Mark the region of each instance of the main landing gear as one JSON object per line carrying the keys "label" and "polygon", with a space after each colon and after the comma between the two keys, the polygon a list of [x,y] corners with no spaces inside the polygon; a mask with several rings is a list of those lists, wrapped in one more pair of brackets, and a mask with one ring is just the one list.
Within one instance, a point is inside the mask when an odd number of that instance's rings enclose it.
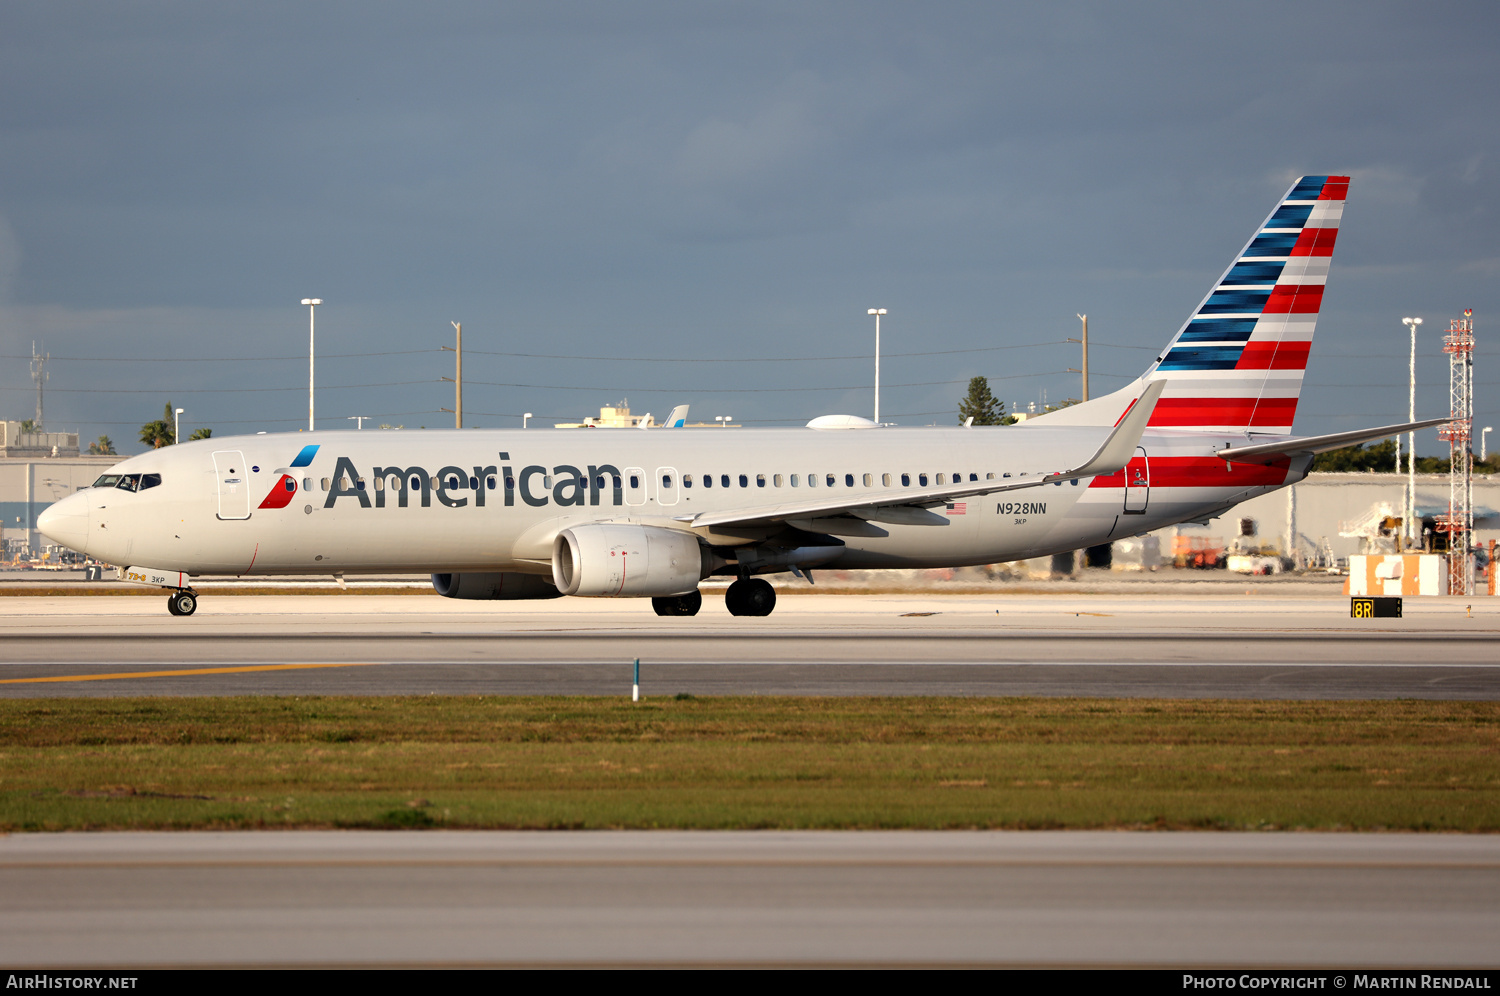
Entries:
{"label": "main landing gear", "polygon": [[187,589],[177,589],[170,594],[168,600],[168,611],[175,616],[191,616],[197,609],[197,596],[194,591]]}
{"label": "main landing gear", "polygon": [[695,616],[701,607],[702,601],[701,593],[696,590],[684,595],[661,597],[655,597],[651,599],[654,611],[659,616]]}
{"label": "main landing gear", "polygon": [[776,595],[771,583],[759,578],[743,578],[732,583],[727,590],[725,597],[726,606],[731,614],[737,616],[769,616],[773,610],[776,602]]}

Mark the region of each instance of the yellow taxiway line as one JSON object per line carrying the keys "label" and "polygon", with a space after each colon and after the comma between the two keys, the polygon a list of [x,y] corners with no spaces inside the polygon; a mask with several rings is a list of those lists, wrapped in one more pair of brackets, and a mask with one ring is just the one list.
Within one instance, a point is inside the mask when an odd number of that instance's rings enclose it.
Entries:
{"label": "yellow taxiway line", "polygon": [[340,663],[306,663],[170,670],[135,672],[0,679],[0,684],[41,683],[132,679],[189,675],[207,675],[308,669],[368,666],[375,666],[377,662],[344,662]]}

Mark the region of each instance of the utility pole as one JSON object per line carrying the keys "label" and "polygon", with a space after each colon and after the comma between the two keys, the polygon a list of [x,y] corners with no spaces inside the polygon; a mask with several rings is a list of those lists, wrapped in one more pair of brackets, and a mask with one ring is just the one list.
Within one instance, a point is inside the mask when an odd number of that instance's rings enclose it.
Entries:
{"label": "utility pole", "polygon": [[1066,341],[1081,343],[1082,353],[1081,369],[1073,372],[1081,372],[1082,392],[1081,402],[1090,400],[1089,377],[1088,316],[1084,314],[1076,314],[1082,324],[1082,340],[1070,338]]}
{"label": "utility pole", "polygon": [[452,381],[455,385],[455,408],[453,412],[455,416],[455,428],[463,428],[462,371],[462,337],[461,322],[450,322],[456,330],[456,348],[442,347],[443,351],[454,351],[456,355],[455,378],[441,378],[446,381]]}

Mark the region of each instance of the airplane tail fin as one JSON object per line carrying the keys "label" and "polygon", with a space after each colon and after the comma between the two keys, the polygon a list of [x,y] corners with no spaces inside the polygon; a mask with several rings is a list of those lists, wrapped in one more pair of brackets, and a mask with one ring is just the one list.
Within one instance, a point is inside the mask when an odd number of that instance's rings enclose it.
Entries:
{"label": "airplane tail fin", "polygon": [[1290,189],[1141,379],[1115,393],[1039,417],[1045,424],[1112,425],[1140,393],[1142,380],[1165,380],[1168,384],[1152,415],[1150,426],[1233,432],[1290,434],[1349,182],[1347,176],[1305,176]]}
{"label": "airplane tail fin", "polygon": [[689,410],[689,405],[684,404],[674,407],[663,423],[663,427],[670,428],[679,428],[684,427],[686,418]]}

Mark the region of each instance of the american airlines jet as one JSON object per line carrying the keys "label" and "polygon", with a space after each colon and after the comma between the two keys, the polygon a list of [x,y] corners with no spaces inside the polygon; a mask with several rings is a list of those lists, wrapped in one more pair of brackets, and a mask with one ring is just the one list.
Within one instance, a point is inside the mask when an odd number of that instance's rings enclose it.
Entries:
{"label": "american airlines jet", "polygon": [[1181,522],[1205,522],[1249,498],[1301,481],[1316,453],[1445,421],[1435,420],[1313,437],[1293,438],[1292,425],[1349,181],[1339,176],[1307,176],[1296,182],[1144,374],[1123,390],[1009,427],[902,428],[847,416],[818,418],[804,428],[695,431],[673,427],[645,431],[479,430],[273,434],[189,442],[131,457],[41,514],[38,528],[58,543],[120,567],[121,580],[166,588],[174,616],[196,611],[193,579],[206,575],[429,573],[439,594],[462,599],[535,599],[561,596],[650,597],[658,615],[695,615],[701,606],[700,581],[715,575],[734,577],[725,598],[732,615],[764,616],[774,609],[775,591],[760,575],[789,571],[811,580],[816,569],[928,568],[996,563],[1069,551]]}

